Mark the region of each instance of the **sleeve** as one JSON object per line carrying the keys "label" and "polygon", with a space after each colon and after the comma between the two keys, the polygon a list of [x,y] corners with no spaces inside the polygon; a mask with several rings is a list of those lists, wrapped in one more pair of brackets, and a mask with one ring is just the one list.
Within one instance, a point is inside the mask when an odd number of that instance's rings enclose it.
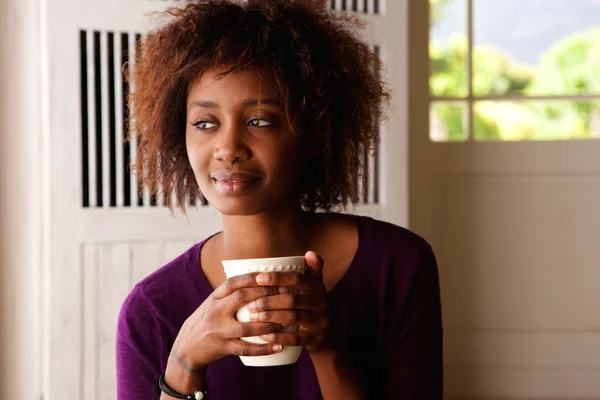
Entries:
{"label": "sleeve", "polygon": [[442,339],[443,335],[439,280],[437,262],[429,245],[414,276],[408,295],[401,310],[396,306],[396,320],[390,329],[386,347],[385,374],[385,391],[387,399],[416,400],[441,400],[443,396],[443,343]]}
{"label": "sleeve", "polygon": [[117,400],[149,400],[153,398],[154,384],[155,377],[160,374],[160,361],[164,355],[164,343],[161,326],[150,301],[144,295],[141,288],[137,286],[124,302],[118,319],[116,345],[117,393]]}

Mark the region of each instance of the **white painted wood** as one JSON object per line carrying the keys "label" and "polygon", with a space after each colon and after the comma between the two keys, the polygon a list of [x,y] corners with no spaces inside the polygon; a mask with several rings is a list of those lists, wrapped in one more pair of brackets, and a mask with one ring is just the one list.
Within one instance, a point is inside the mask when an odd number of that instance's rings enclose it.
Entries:
{"label": "white painted wood", "polygon": [[[381,144],[379,144],[376,149],[372,149],[369,153],[368,158],[368,167],[367,171],[370,178],[370,186],[368,191],[369,197],[366,199],[369,204],[374,204],[379,201],[375,196],[379,190],[380,184],[380,177],[376,175],[376,170],[380,170],[379,165],[379,159],[377,155],[380,151]],[[376,55],[380,58],[382,65],[385,65],[385,60],[382,58],[380,46],[382,45],[376,43],[373,49]]]}
{"label": "white painted wood", "polygon": [[166,241],[164,244],[163,260],[162,261],[163,265],[173,260],[178,257],[192,246],[197,241],[189,239],[191,240],[174,240]]}
{"label": "white painted wood", "polygon": [[[167,209],[141,208],[124,212],[120,210],[86,210],[82,216],[84,221],[83,234],[92,242],[120,241],[144,241],[156,239],[169,239],[183,237],[198,237],[207,236],[214,232],[221,225],[204,224],[208,221],[219,221],[220,217],[217,211],[212,208],[199,206],[198,211],[188,210],[188,217],[179,214],[174,215]],[[119,229],[114,228],[118,222]]]}
{"label": "white painted wood", "polygon": [[557,399],[600,399],[600,338],[599,251],[600,219],[597,208],[600,203],[600,141],[523,142],[511,143],[433,143],[428,138],[428,23],[427,2],[411,2],[410,29],[411,45],[410,116],[410,227],[432,243],[439,261],[445,331],[445,391],[448,398]]}
{"label": "white painted wood", "polygon": [[365,200],[372,205],[375,201],[375,190],[378,183],[375,178],[375,164],[377,160],[375,158],[371,153],[368,158],[368,172],[370,179],[369,183],[368,198]]}
{"label": "white painted wood", "polygon": [[[131,81],[132,73],[136,65],[135,50],[136,49],[135,34],[130,30],[128,37],[129,42],[128,47],[129,52],[128,57],[129,66],[130,90],[131,92],[135,91],[135,85],[133,81]],[[138,208],[138,193],[139,189],[137,175],[137,171],[132,171],[130,180],[131,184],[130,188],[131,188],[130,194],[131,198],[131,208]],[[130,147],[130,153],[131,165],[133,165],[137,159],[137,140],[135,135],[131,134]],[[129,110],[131,118],[130,129],[133,129],[135,118],[132,117],[133,108],[131,106]]]}
{"label": "white painted wood", "polygon": [[84,315],[83,330],[83,367],[86,372],[83,376],[83,398],[90,400],[97,400],[98,396],[97,379],[98,358],[97,343],[97,320],[96,316],[97,304],[97,279],[98,257],[97,246],[93,244],[83,245],[83,258],[82,262],[83,276],[83,290],[84,296],[83,311]]}
{"label": "white painted wood", "polygon": [[47,309],[45,332],[47,336],[46,351],[48,358],[44,367],[45,399],[81,398],[83,389],[82,348],[83,317],[81,244],[84,239],[80,234],[79,212],[81,208],[81,172],[75,167],[81,163],[81,126],[80,107],[79,56],[79,25],[77,19],[65,14],[66,4],[58,2],[47,8],[45,43],[48,50],[48,97],[43,99],[49,106],[49,131],[50,145],[48,150],[49,158],[50,200],[48,249],[50,265],[46,281],[48,290],[44,299]]}
{"label": "white painted wood", "polygon": [[98,379],[97,393],[99,400],[116,400],[115,366],[116,362],[115,348],[116,344],[115,336],[118,316],[121,306],[130,289],[129,281],[130,259],[129,245],[125,243],[116,243],[114,244],[106,244],[98,246],[98,262],[96,268],[96,291],[95,302],[96,310],[95,319],[97,323],[97,375]]}
{"label": "white painted wood", "polygon": [[[114,346],[115,320],[122,302],[133,285],[179,255],[194,243],[221,229],[220,216],[213,208],[201,206],[188,210],[188,215],[173,214],[163,207],[150,207],[149,194],[143,193],[144,205],[139,208],[136,175],[131,182],[132,208],[122,208],[122,148],[117,149],[117,207],[109,208],[108,127],[108,70],[114,67],[116,82],[116,137],[119,144],[122,130],[120,71],[120,32],[129,32],[130,67],[135,68],[135,34],[146,32],[151,22],[145,15],[150,10],[175,4],[161,1],[57,0],[47,12],[47,29],[48,91],[44,100],[48,105],[48,135],[52,140],[47,150],[47,156],[52,156],[47,169],[48,181],[52,183],[49,199],[48,255],[49,261],[45,302],[47,309],[45,330],[47,359],[44,366],[45,400],[70,398],[115,399]],[[390,120],[384,127],[383,147],[380,156],[380,205],[359,205],[350,211],[402,224],[405,219],[406,193],[402,187],[407,169],[399,168],[387,174],[383,172],[402,164],[406,129],[403,124],[405,96],[396,93]],[[81,158],[80,98],[79,77],[79,29],[86,30],[88,37],[88,76],[90,188],[90,203],[96,206],[96,161],[95,134],[103,135],[103,171],[104,207],[81,208],[81,172],[75,167]],[[401,27],[403,13],[392,18],[369,15],[365,37],[370,43],[396,49],[398,36],[406,36]],[[101,97],[103,130],[95,133],[95,88],[94,73],[101,73],[103,90]],[[403,88],[404,56],[391,57],[392,85]],[[95,30],[102,32],[101,69],[94,72],[93,34]],[[115,65],[108,65],[106,41],[108,32],[115,32]],[[131,142],[131,157],[135,159],[135,142]],[[402,13],[404,9],[396,6],[394,13]]]}
{"label": "white painted wood", "polygon": [[[568,176],[558,178],[551,175],[544,177],[521,174],[521,176],[455,177],[440,177],[434,197],[444,200],[436,202],[439,218],[438,236],[442,239],[438,248],[441,258],[454,265],[452,271],[441,271],[447,290],[461,292],[463,296],[451,296],[445,304],[447,320],[458,326],[497,327],[525,327],[533,329],[600,329],[600,319],[597,313],[591,311],[600,308],[600,297],[597,293],[600,280],[595,274],[600,256],[600,250],[595,244],[596,235],[585,236],[571,242],[573,232],[585,232],[600,226],[599,213],[580,215],[581,209],[593,210],[600,201],[600,178]],[[547,203],[550,198],[562,208],[558,219],[555,207],[540,207],[540,203]],[[465,282],[464,276],[477,276],[477,281]],[[455,260],[460,254],[463,259],[459,265]],[[469,304],[474,297],[479,300],[475,304]]]}
{"label": "white painted wood", "polygon": [[130,287],[134,286],[157,269],[164,265],[164,243],[158,239],[153,241],[135,242],[131,243],[131,266]]}
{"label": "white painted wood", "polygon": [[[191,208],[187,210],[187,216],[183,215],[178,211],[173,215],[168,209],[142,208],[127,211],[106,209],[88,209],[82,212],[82,223],[81,235],[91,242],[136,241],[146,241],[158,238],[163,239],[171,239],[180,237],[191,238],[206,237],[220,229],[220,216],[213,207],[197,205],[197,209]],[[350,207],[348,212],[364,215],[370,215],[376,218],[385,218],[385,210],[379,205],[359,204],[354,207]]]}
{"label": "white painted wood", "polygon": [[95,70],[94,43],[94,38],[93,31],[89,30],[86,34],[87,54],[87,63],[89,72],[87,81],[88,93],[87,103],[88,105],[88,150],[89,176],[89,203],[91,208],[97,206],[97,172],[96,153],[96,135],[101,134],[96,131],[96,96],[95,75],[100,72]]}
{"label": "white painted wood", "polygon": [[379,42],[381,58],[385,61],[384,70],[384,75],[393,94],[388,112],[388,119],[381,127],[382,138],[379,156],[380,160],[380,202],[382,213],[381,218],[402,226],[407,226],[408,220],[408,100],[407,92],[408,82],[408,45],[406,28],[408,24],[408,0],[395,0],[387,3],[387,14],[375,17],[382,21],[380,35],[386,39]]}
{"label": "white painted wood", "polygon": [[150,192],[148,188],[144,188],[142,197],[143,199],[143,205],[142,207],[146,208],[150,208],[151,206],[151,199]]}
{"label": "white painted wood", "polygon": [[[363,201],[363,171],[366,166],[365,160],[363,160],[364,165],[363,168],[355,173],[355,176],[352,178],[356,181],[358,190],[358,200],[359,204],[364,202]],[[364,158],[363,154],[362,156],[361,154],[361,158]]]}
{"label": "white painted wood", "polygon": [[[171,194],[171,204],[175,207],[177,207],[178,206],[177,201],[177,197],[175,192],[173,191]],[[186,196],[186,199],[184,200],[186,204],[189,208],[190,202],[190,196]],[[192,209],[190,206],[190,211],[192,211]],[[198,204],[198,201],[197,202]]]}
{"label": "white painted wood", "polygon": [[116,152],[116,206],[121,208],[124,204],[124,169],[123,146],[123,103],[122,68],[121,61],[122,39],[120,32],[117,32],[114,36],[114,62],[113,64],[115,80],[115,90],[116,130],[115,134]]}
{"label": "white painted wood", "polygon": [[559,330],[535,329],[514,329],[510,330],[490,329],[458,329],[450,327],[445,329],[444,334],[446,345],[445,357],[448,361],[446,365],[452,368],[488,368],[492,367],[511,368],[549,368],[600,369],[600,333],[578,328],[567,328]]}
{"label": "white painted wood", "polygon": [[478,399],[544,399],[561,400],[565,399],[582,400],[594,400],[600,398],[600,370],[583,368],[503,368],[497,367],[485,368],[479,366],[472,368],[459,368],[445,367],[444,382],[449,398]]}
{"label": "white painted wood", "polygon": [[157,207],[161,208],[164,207],[165,201],[165,195],[163,191],[163,187],[162,183],[160,184],[159,185],[159,190],[157,198]]}
{"label": "white painted wood", "polygon": [[9,0],[0,2],[0,91],[2,95],[0,102],[0,398],[38,398],[42,392],[43,346],[43,319],[42,294],[45,270],[48,265],[43,241],[45,233],[44,227],[45,219],[44,210],[47,205],[47,184],[45,174],[48,160],[44,152],[47,142],[46,105],[42,100],[45,94],[43,80],[47,63],[42,52],[42,26],[43,12],[40,2],[29,0]]}
{"label": "white painted wood", "polygon": [[108,99],[109,93],[108,64],[108,41],[107,32],[103,31],[100,34],[100,53],[101,63],[100,74],[102,87],[101,96],[102,124],[102,129],[101,133],[102,141],[102,198],[104,207],[110,207],[110,162],[109,155],[110,151],[109,124],[109,112]]}

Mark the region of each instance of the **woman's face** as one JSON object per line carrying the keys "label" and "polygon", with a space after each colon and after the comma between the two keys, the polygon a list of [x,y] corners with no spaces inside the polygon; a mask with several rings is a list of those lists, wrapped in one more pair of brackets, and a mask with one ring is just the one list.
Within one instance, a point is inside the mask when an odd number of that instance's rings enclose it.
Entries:
{"label": "woman's face", "polygon": [[251,70],[237,72],[218,78],[219,70],[209,70],[200,76],[189,88],[187,103],[186,145],[189,159],[201,192],[220,213],[228,215],[253,215],[297,203],[297,185],[302,155],[299,136],[292,137],[273,77],[267,73]]}

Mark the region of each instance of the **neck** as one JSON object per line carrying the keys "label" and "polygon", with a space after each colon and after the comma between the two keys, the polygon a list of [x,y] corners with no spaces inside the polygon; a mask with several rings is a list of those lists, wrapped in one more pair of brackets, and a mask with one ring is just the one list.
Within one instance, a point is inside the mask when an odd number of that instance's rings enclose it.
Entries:
{"label": "neck", "polygon": [[314,215],[303,211],[299,208],[288,207],[280,210],[273,210],[261,214],[249,216],[235,216],[223,215],[223,232],[220,236],[219,245],[223,259],[259,258],[303,255],[309,248],[313,235],[315,223]]}

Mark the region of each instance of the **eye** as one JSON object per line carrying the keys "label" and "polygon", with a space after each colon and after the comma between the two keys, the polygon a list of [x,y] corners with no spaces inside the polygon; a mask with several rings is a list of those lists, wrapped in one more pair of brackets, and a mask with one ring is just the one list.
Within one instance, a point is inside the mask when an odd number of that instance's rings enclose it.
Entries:
{"label": "eye", "polygon": [[203,131],[217,127],[217,125],[218,124],[207,121],[197,121],[192,124],[192,126],[193,126],[199,130]]}
{"label": "eye", "polygon": [[273,125],[273,123],[269,121],[268,120],[255,118],[255,119],[250,120],[248,123],[249,126],[263,128],[261,127],[265,127]]}

